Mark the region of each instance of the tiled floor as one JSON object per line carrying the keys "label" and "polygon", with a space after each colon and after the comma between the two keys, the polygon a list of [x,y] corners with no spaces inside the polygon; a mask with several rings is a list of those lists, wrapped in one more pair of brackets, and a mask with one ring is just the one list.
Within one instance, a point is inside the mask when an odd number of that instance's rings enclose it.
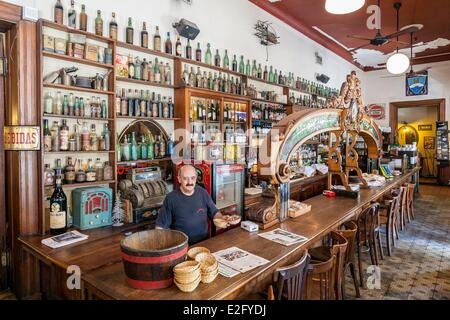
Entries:
{"label": "tiled floor", "polygon": [[[391,257],[387,256],[386,250],[384,250],[384,260],[381,261],[380,268],[381,289],[367,289],[366,282],[369,274],[365,273],[364,288],[361,288],[361,299],[412,300],[450,300],[450,187],[442,187],[427,185],[421,185],[419,194],[416,194],[414,205],[415,220],[408,224],[404,230],[400,232],[400,240],[396,242]],[[347,274],[346,285],[346,293],[347,299],[355,299],[355,291],[351,278]],[[369,252],[364,255],[363,268],[367,268],[370,264]]]}

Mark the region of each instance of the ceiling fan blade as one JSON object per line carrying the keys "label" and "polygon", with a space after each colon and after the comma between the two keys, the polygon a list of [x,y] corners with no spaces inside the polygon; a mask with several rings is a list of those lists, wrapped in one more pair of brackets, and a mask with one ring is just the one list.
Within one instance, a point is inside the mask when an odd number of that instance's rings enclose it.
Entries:
{"label": "ceiling fan blade", "polygon": [[365,47],[370,45],[372,44],[368,43],[367,44],[354,48],[348,51],[351,52],[355,52],[357,50]]}
{"label": "ceiling fan blade", "polygon": [[410,44],[405,42],[399,41],[394,40],[390,39],[389,42],[398,44],[408,46],[409,48]]}
{"label": "ceiling fan blade", "polygon": [[353,35],[347,35],[348,38],[352,38],[357,39],[365,40],[369,41],[373,39],[365,37],[362,36],[354,35]]}
{"label": "ceiling fan blade", "polygon": [[412,27],[405,29],[391,34],[384,37],[387,39],[395,38],[396,37],[406,34],[415,32],[419,29],[416,27]]}

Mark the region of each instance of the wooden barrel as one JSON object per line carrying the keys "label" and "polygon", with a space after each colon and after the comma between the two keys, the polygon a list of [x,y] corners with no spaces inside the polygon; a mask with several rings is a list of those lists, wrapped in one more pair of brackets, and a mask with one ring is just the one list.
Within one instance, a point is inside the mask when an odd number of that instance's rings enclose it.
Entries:
{"label": "wooden barrel", "polygon": [[128,284],[133,287],[139,289],[152,289],[165,288],[171,286],[173,282],[173,267],[179,263],[185,261],[188,248],[188,236],[182,232],[173,230],[154,229],[135,233],[127,237],[121,241],[121,253]]}

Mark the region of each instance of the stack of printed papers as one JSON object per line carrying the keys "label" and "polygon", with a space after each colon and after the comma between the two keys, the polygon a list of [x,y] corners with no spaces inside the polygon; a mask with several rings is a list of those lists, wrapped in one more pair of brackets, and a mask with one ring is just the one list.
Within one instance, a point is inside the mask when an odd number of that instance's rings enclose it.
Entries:
{"label": "stack of printed papers", "polygon": [[75,231],[70,231],[60,235],[55,236],[45,239],[42,240],[41,243],[49,247],[53,248],[57,248],[65,246],[74,243],[85,240],[89,237],[88,236],[80,233],[80,232],[73,230]]}
{"label": "stack of printed papers", "polygon": [[257,234],[260,236],[264,238],[281,244],[285,246],[289,246],[293,244],[304,242],[308,240],[308,238],[290,232],[279,228],[276,229],[269,232]]}
{"label": "stack of printed papers", "polygon": [[[270,261],[260,257],[252,254],[244,250],[234,247],[230,248],[226,249],[213,253],[219,263],[219,272],[221,271],[229,276],[235,276],[234,272],[244,273],[255,268],[265,264]],[[221,269],[220,265],[224,265]],[[229,270],[230,267],[233,270]]]}

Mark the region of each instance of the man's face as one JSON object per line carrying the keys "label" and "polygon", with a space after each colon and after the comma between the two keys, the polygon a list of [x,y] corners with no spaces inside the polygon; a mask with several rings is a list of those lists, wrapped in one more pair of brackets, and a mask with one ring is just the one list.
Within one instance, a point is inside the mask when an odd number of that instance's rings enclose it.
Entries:
{"label": "man's face", "polygon": [[180,171],[178,178],[182,191],[189,194],[193,192],[195,188],[197,177],[197,173],[195,169],[191,166],[184,166]]}

